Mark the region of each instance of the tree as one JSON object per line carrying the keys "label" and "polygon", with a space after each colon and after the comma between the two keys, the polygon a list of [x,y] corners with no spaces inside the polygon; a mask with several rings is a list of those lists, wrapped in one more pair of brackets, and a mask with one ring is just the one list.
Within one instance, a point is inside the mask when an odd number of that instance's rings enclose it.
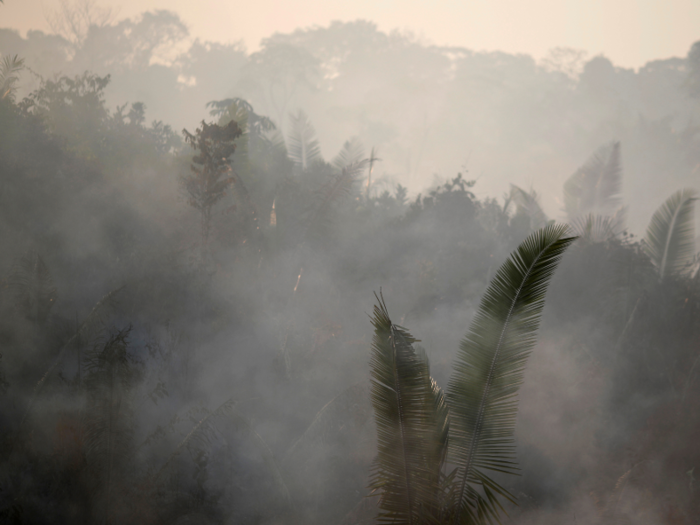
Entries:
{"label": "tree", "polygon": [[304,49],[293,45],[277,43],[270,40],[264,40],[261,50],[250,55],[248,64],[244,68],[243,72],[244,78],[242,82],[254,93],[261,93],[268,113],[272,111],[277,120],[276,124],[281,129],[285,129],[285,121],[289,105],[299,88],[303,86],[312,88],[319,73],[318,68],[318,61],[308,52]]}
{"label": "tree", "polygon": [[211,225],[212,211],[214,207],[224,196],[228,188],[235,180],[232,174],[231,162],[230,158],[236,150],[235,140],[241,135],[242,131],[236,122],[232,120],[225,126],[220,126],[216,124],[208,124],[202,120],[202,126],[192,134],[185,129],[183,133],[186,141],[197,153],[193,158],[190,175],[183,177],[182,184],[187,194],[189,204],[201,213],[201,234],[205,243],[208,239]]}
{"label": "tree", "polygon": [[[500,498],[514,502],[514,497],[484,471],[513,474],[518,470],[515,458],[514,431],[517,412],[517,393],[522,382],[525,363],[535,343],[547,286],[564,252],[576,238],[565,237],[568,227],[551,225],[530,235],[501,267],[486,292],[468,333],[462,341],[446,396],[431,377],[428,361],[422,352],[412,347],[416,340],[403,328],[392,323],[382,296],[371,320],[375,329],[371,357],[372,397],[378,436],[378,450],[371,487],[379,492],[379,523],[408,524],[439,523],[467,524],[495,522],[502,507]],[[448,474],[443,471],[448,462],[455,467]]]}
{"label": "tree", "polygon": [[96,0],[59,0],[59,7],[47,16],[47,21],[54,32],[72,43],[75,49],[81,49],[92,27],[103,27],[109,24],[113,18],[113,13],[111,9],[98,6]]}
{"label": "tree", "polygon": [[687,80],[689,92],[692,97],[700,98],[700,41],[696,41],[691,47],[688,53],[687,60],[688,77]]}
{"label": "tree", "polygon": [[7,100],[13,101],[16,88],[16,84],[19,79],[18,74],[24,67],[24,59],[20,59],[17,55],[12,56],[6,55],[0,65],[0,100],[9,99]]}

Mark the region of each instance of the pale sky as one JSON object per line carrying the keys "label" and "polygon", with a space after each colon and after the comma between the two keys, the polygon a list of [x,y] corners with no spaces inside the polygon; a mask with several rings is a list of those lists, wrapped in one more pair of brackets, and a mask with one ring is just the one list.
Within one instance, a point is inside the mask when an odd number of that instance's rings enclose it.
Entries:
{"label": "pale sky", "polygon": [[[334,20],[348,21],[363,19],[375,22],[381,30],[409,30],[434,44],[460,46],[475,50],[498,50],[514,53],[527,53],[540,60],[551,48],[558,46],[586,50],[589,57],[603,53],[619,66],[636,68],[651,60],[686,55],[691,44],[700,39],[700,0],[302,0],[292,1],[270,0],[250,0],[239,2],[215,0],[123,0],[119,2],[103,0],[101,6],[118,6],[118,18],[133,17],[146,10],[165,9],[177,12],[189,27],[193,37],[220,42],[244,41],[248,50],[256,50],[261,39],[277,32],[289,32],[297,28],[328,24]],[[23,35],[29,29],[49,30],[45,15],[58,6],[58,0],[6,0],[0,7],[0,26],[18,29]]]}

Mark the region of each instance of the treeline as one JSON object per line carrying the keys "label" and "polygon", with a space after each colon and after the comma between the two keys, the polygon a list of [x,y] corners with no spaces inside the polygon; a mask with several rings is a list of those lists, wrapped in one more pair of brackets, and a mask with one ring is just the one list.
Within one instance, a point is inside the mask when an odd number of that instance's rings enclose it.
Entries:
{"label": "treeline", "polygon": [[[172,124],[176,131],[200,121],[206,102],[241,96],[274,121],[285,138],[293,124],[289,116],[302,107],[316,125],[324,155],[330,159],[349,137],[357,136],[367,145],[376,147],[383,162],[377,165],[376,177],[420,191],[435,173],[442,177],[467,169],[479,180],[480,196],[503,194],[509,182],[540,187],[560,186],[563,174],[572,172],[585,157],[602,143],[620,139],[626,148],[626,169],[640,183],[624,187],[632,225],[640,232],[646,224],[647,206],[657,206],[677,188],[693,184],[700,158],[698,86],[700,75],[697,43],[684,56],[652,61],[635,71],[614,65],[606,56],[591,57],[578,50],[556,49],[539,62],[529,56],[432,46],[406,33],[380,31],[371,22],[359,21],[302,29],[263,40],[258,51],[250,53],[240,44],[192,41],[183,22],[172,12],[160,11],[122,20],[106,17],[99,10],[80,17],[85,22],[71,26],[59,23],[80,3],[65,3],[69,10],[55,21],[53,33],[29,32],[25,39],[11,29],[0,30],[0,53],[24,57],[30,70],[22,74],[22,96],[38,88],[42,80],[64,75],[72,78],[89,70],[101,76],[113,75],[105,93],[110,107],[127,102],[144,102],[153,118]],[[548,192],[542,204],[551,214],[561,206]]]}

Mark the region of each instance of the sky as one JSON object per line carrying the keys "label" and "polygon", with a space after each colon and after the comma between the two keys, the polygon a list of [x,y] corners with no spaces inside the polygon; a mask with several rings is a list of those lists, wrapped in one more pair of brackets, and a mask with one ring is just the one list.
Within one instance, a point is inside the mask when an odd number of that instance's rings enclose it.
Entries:
{"label": "sky", "polygon": [[[700,39],[700,0],[351,0],[260,0],[241,2],[214,0],[123,0],[116,2],[94,0],[103,6],[115,8],[116,18],[133,17],[147,10],[166,9],[177,12],[188,26],[193,37],[225,43],[243,41],[250,52],[256,50],[262,39],[276,32],[290,32],[298,28],[326,25],[335,20],[348,21],[363,19],[375,22],[380,30],[389,31],[396,29],[411,31],[427,43],[464,47],[469,49],[528,54],[539,60],[553,47],[567,47],[587,51],[588,57],[603,54],[620,67],[637,68],[652,60],[686,55],[692,43]],[[0,27],[17,28],[22,34],[31,29],[50,30],[46,18],[59,4],[59,0],[5,0],[0,9]]]}

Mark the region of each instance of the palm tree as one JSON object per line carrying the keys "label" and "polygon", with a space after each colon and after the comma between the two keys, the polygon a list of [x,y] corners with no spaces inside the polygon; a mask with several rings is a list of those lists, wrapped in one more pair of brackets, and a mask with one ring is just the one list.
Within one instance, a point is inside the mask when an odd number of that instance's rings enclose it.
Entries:
{"label": "palm tree", "polygon": [[577,217],[593,212],[605,215],[613,214],[621,205],[622,171],[620,157],[620,142],[613,142],[598,149],[564,184],[564,198],[565,210],[569,220],[573,220]]}
{"label": "palm tree", "polygon": [[0,100],[6,99],[13,100],[16,88],[16,84],[19,79],[18,74],[24,67],[24,59],[20,59],[17,55],[12,56],[6,55],[0,65]]}
{"label": "palm tree", "polygon": [[535,343],[547,286],[564,252],[575,238],[567,236],[568,226],[550,225],[531,234],[501,267],[486,292],[468,333],[461,343],[446,396],[431,377],[427,358],[412,346],[416,341],[407,330],[392,323],[382,295],[372,317],[374,332],[371,362],[372,398],[378,435],[378,451],[370,487],[379,495],[379,523],[416,525],[430,523],[470,524],[498,521],[502,499],[514,502],[514,497],[486,472],[513,474],[518,470],[515,458],[514,431],[517,412],[517,392],[522,382],[525,363]]}

